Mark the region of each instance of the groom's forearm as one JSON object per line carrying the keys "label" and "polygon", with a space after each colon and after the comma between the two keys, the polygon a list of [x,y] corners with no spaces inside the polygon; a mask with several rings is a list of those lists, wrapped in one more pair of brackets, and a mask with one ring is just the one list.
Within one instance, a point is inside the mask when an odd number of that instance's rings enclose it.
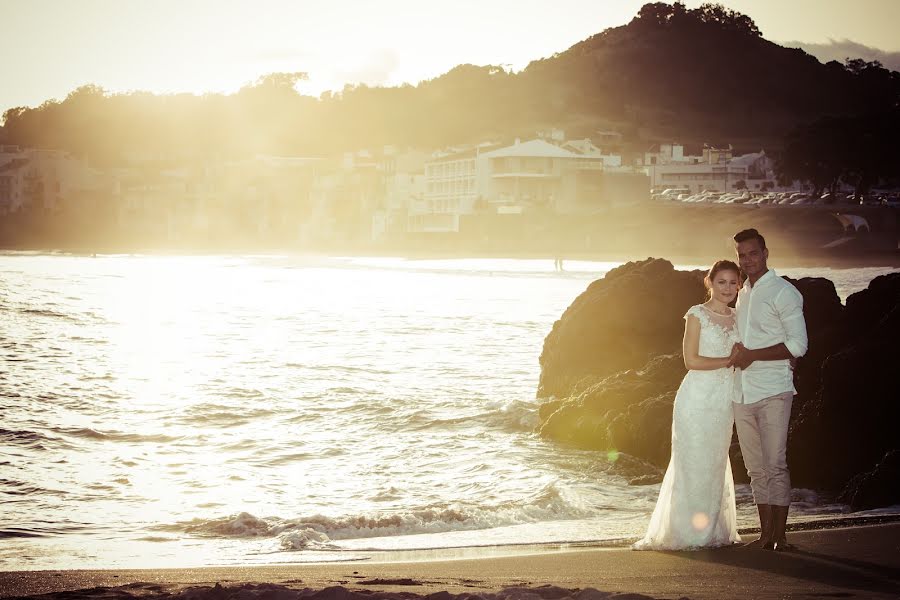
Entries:
{"label": "groom's forearm", "polygon": [[784,343],[780,343],[775,345],[763,348],[751,350],[748,350],[749,356],[752,362],[763,361],[788,360],[793,358],[795,358]]}

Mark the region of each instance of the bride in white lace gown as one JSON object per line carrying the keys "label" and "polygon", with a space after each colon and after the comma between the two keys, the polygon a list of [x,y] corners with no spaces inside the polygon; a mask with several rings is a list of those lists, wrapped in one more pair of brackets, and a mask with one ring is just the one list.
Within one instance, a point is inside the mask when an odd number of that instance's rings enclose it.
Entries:
{"label": "bride in white lace gown", "polygon": [[671,457],[646,534],[633,548],[640,550],[682,550],[725,546],[741,541],[737,532],[734,485],[728,451],[734,422],[732,402],[738,384],[730,360],[734,344],[739,341],[733,310],[727,306],[736,296],[740,283],[738,267],[732,261],[718,261],[710,270],[705,281],[711,297],[706,303],[691,307],[685,316],[684,357],[688,371],[679,388],[674,402]]}

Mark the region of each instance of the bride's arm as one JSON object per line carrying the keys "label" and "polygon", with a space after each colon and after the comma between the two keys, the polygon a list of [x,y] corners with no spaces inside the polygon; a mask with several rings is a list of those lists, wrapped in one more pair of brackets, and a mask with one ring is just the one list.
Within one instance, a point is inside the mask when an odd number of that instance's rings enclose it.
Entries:
{"label": "bride's arm", "polygon": [[684,364],[688,370],[714,370],[724,368],[730,366],[731,357],[716,358],[699,356],[700,323],[697,317],[693,315],[689,315],[685,321],[685,331],[683,341],[683,350]]}

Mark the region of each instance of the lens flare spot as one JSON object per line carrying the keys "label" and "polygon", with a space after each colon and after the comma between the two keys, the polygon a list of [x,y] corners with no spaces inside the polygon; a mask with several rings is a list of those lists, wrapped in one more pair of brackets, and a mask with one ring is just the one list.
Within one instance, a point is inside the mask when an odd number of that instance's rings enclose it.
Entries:
{"label": "lens flare spot", "polygon": [[612,462],[616,462],[618,460],[619,456],[619,452],[615,450],[612,450],[608,451],[607,456],[608,461]]}
{"label": "lens flare spot", "polygon": [[693,515],[692,520],[692,524],[695,529],[699,531],[707,528],[709,524],[709,518],[704,512],[698,512]]}

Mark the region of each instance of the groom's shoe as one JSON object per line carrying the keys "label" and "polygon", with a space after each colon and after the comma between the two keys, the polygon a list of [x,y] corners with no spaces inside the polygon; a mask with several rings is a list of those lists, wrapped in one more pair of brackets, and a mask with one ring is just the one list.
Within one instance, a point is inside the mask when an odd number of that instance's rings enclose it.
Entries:
{"label": "groom's shoe", "polygon": [[775,542],[773,549],[777,552],[789,552],[797,550],[796,546],[788,543],[785,538],[781,540]]}
{"label": "groom's shoe", "polygon": [[786,523],[789,510],[789,506],[785,506],[771,505],[772,520],[771,539],[774,541],[772,549],[778,551],[784,551],[789,549],[786,539]]}

